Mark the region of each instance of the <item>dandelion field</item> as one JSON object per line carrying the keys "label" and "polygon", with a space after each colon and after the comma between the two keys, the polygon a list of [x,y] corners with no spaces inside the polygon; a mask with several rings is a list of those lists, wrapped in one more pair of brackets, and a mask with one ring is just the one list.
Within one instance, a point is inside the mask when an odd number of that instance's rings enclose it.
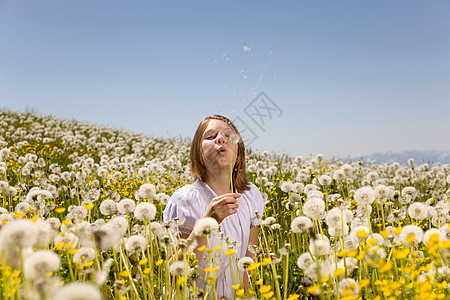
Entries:
{"label": "dandelion field", "polygon": [[[176,189],[192,182],[189,172],[189,143],[180,140],[152,138],[123,130],[3,109],[0,115],[0,299],[169,299],[214,298],[218,259],[227,258],[232,265],[249,274],[250,289],[246,292],[239,272],[234,273],[232,289],[236,298],[277,299],[441,299],[450,299],[450,165],[437,164],[417,164],[411,159],[408,166],[392,163],[328,161],[319,154],[311,158],[247,152],[247,167],[249,178],[260,190],[265,200],[265,211],[260,213],[259,246],[254,249],[256,259],[237,259],[234,249],[236,245],[224,238],[216,245],[193,245],[178,236],[178,220],[162,223],[162,213],[169,198]],[[211,263],[208,268],[200,271],[193,251],[200,248]],[[181,249],[184,259],[169,265],[169,258]]]}

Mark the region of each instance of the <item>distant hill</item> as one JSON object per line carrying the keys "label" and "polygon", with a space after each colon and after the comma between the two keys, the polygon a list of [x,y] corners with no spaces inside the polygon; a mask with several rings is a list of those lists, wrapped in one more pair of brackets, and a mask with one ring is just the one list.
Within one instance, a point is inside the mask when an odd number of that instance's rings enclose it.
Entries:
{"label": "distant hill", "polygon": [[374,160],[378,163],[383,163],[388,162],[390,163],[397,162],[401,164],[408,164],[408,159],[412,158],[415,160],[415,164],[427,163],[431,165],[438,162],[445,164],[450,164],[450,151],[404,151],[402,152],[396,152],[376,153],[369,155],[359,157],[355,157],[344,159],[346,161],[370,160]]}

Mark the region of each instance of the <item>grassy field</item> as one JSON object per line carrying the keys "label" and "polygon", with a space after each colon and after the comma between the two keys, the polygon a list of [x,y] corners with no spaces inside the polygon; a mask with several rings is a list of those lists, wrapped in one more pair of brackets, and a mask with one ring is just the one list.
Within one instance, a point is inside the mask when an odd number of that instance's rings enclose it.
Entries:
{"label": "grassy field", "polygon": [[[178,222],[162,223],[162,212],[170,196],[177,188],[192,182],[189,170],[189,144],[179,140],[153,138],[127,131],[29,113],[0,110],[0,299],[161,299],[182,299],[214,295],[218,271],[215,267],[218,257],[228,257],[231,263],[250,275],[250,290],[245,293],[240,275],[235,274],[233,289],[237,298],[280,299],[449,299],[450,270],[449,266],[450,232],[450,164],[416,165],[412,159],[408,165],[359,162],[328,161],[320,154],[310,158],[275,155],[268,152],[247,153],[247,166],[249,178],[260,190],[266,202],[265,211],[260,213],[259,247],[255,249],[257,261],[238,259],[234,251],[235,246],[224,239],[217,245],[192,245],[178,238]],[[202,249],[212,264],[201,273],[191,247]],[[181,248],[184,260],[169,265],[167,258]],[[195,284],[201,280],[206,287],[200,291]]]}

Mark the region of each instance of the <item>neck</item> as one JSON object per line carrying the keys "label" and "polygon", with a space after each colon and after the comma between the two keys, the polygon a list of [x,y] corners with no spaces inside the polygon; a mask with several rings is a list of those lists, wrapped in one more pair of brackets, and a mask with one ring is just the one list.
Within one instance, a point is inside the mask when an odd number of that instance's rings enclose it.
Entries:
{"label": "neck", "polygon": [[208,179],[205,181],[218,196],[222,195],[226,193],[231,193],[230,176],[230,171],[229,167],[224,169],[220,169],[215,172],[208,172]]}

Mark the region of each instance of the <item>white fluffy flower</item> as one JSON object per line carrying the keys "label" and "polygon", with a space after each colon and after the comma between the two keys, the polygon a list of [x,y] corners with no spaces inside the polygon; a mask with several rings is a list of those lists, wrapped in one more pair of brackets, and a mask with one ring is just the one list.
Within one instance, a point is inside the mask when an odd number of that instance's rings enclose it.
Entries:
{"label": "white fluffy flower", "polygon": [[345,165],[342,165],[340,169],[344,172],[346,176],[351,176],[353,173],[353,167],[348,164],[343,164]]}
{"label": "white fluffy flower", "polygon": [[79,249],[79,250],[73,257],[73,262],[80,265],[84,264],[86,262],[93,261],[95,258],[96,254],[95,249],[88,247],[83,247]]}
{"label": "white fluffy flower", "polygon": [[332,264],[328,261],[320,261],[317,263],[312,263],[304,272],[305,275],[311,279],[315,281],[317,281],[320,279],[330,276],[330,275],[332,271]]}
{"label": "white fluffy flower", "polygon": [[202,236],[209,235],[214,232],[218,230],[219,226],[218,222],[213,218],[209,217],[205,217],[198,220],[196,222],[194,226],[194,231],[197,236]]}
{"label": "white fluffy flower", "polygon": [[417,193],[416,194],[416,190],[415,188],[410,186],[411,187],[406,187],[402,189],[401,193],[402,197],[408,197],[408,196],[412,199],[414,199]]}
{"label": "white fluffy flower", "polygon": [[330,227],[342,227],[343,224],[347,223],[346,216],[346,214],[341,210],[337,208],[333,208],[327,212],[325,220],[326,224]]}
{"label": "white fluffy flower", "polygon": [[[411,246],[412,244],[416,244],[416,245],[422,241],[423,237],[423,230],[419,227],[415,225],[408,225],[404,227],[403,228],[400,234],[400,238],[403,244],[407,247]],[[410,240],[411,237],[413,237],[413,240]]]}
{"label": "white fluffy flower", "polygon": [[289,192],[293,190],[293,184],[291,182],[287,181],[281,184],[280,189],[284,192]]}
{"label": "white fluffy flower", "polygon": [[132,213],[135,209],[136,205],[134,201],[131,199],[123,199],[117,204],[117,208],[118,210],[121,214],[125,214]]}
{"label": "white fluffy flower", "polygon": [[303,212],[304,214],[312,219],[315,219],[319,217],[325,210],[325,202],[322,200],[318,198],[313,198],[311,199],[306,201],[303,206]]}
{"label": "white fluffy flower", "polygon": [[419,220],[422,220],[428,217],[428,212],[427,208],[423,203],[419,202],[415,202],[411,204],[410,204],[408,208],[408,213],[411,218]]}
{"label": "white fluffy flower", "polygon": [[254,260],[252,258],[248,257],[242,257],[238,262],[238,268],[242,271],[246,270],[250,265],[254,263]]}
{"label": "white fluffy flower", "polygon": [[330,176],[326,175],[322,175],[317,179],[319,180],[319,184],[323,186],[327,186],[331,184],[332,180]]}
{"label": "white fluffy flower", "polygon": [[125,247],[129,254],[134,253],[138,251],[140,251],[146,248],[147,244],[146,239],[142,236],[138,235],[135,235],[131,236],[126,240]]}
{"label": "white fluffy flower", "polygon": [[314,261],[309,252],[305,252],[299,256],[297,260],[297,264],[302,270],[306,270]]}
{"label": "white fluffy flower", "polygon": [[136,207],[134,211],[134,215],[138,220],[143,221],[152,221],[155,217],[157,210],[155,206],[151,203],[145,202],[140,202]]}
{"label": "white fluffy flower", "polygon": [[387,186],[380,184],[381,185],[377,185],[374,189],[375,195],[376,198],[384,200],[388,199],[392,197],[392,195],[391,191]]}
{"label": "white fluffy flower", "polygon": [[346,292],[350,290],[350,296],[357,295],[359,292],[359,286],[357,282],[353,279],[349,278],[344,278],[339,282],[338,289],[342,296],[349,296],[349,294]]}
{"label": "white fluffy flower", "polygon": [[423,243],[428,246],[429,246],[428,243],[431,239],[433,237],[438,239],[434,240],[435,242],[444,240],[444,235],[440,230],[436,228],[433,228],[426,231],[423,237]]}
{"label": "white fluffy flower", "polygon": [[303,192],[304,188],[304,184],[300,182],[297,182],[293,184],[293,191],[299,194],[301,194]]}
{"label": "white fluffy flower", "polygon": [[100,213],[104,215],[111,215],[117,212],[117,206],[116,202],[110,199],[106,199],[102,201],[100,205]]}
{"label": "white fluffy flower", "polygon": [[25,259],[24,266],[24,273],[26,278],[32,280],[38,279],[44,277],[47,273],[52,272],[58,271],[61,263],[60,259],[58,255],[52,251],[48,250],[41,250],[33,253]]}
{"label": "white fluffy flower", "polygon": [[182,261],[175,261],[170,265],[169,270],[170,274],[173,276],[183,276],[185,267],[185,263]]}
{"label": "white fluffy flower", "polygon": [[375,198],[374,191],[370,186],[360,187],[355,193],[354,196],[355,201],[359,204],[357,205],[362,205],[364,206],[372,204]]}
{"label": "white fluffy flower", "polygon": [[77,283],[72,283],[66,284],[59,288],[51,299],[66,300],[101,300],[102,298],[99,290],[91,284],[83,283],[75,282]]}
{"label": "white fluffy flower", "polygon": [[330,254],[330,249],[331,249],[329,241],[323,240],[319,238],[320,239],[311,239],[309,246],[311,253],[316,256],[325,256]]}
{"label": "white fluffy flower", "polygon": [[156,197],[156,188],[153,184],[149,183],[145,183],[140,186],[139,191],[140,195],[145,199],[151,200],[152,199]]}
{"label": "white fluffy flower", "polygon": [[291,228],[294,233],[303,233],[309,231],[307,230],[313,227],[313,223],[310,218],[309,218],[305,216],[301,216],[294,218],[291,223]]}
{"label": "white fluffy flower", "polygon": [[344,171],[340,169],[336,170],[333,174],[333,177],[338,181],[342,181],[346,179],[346,175]]}

